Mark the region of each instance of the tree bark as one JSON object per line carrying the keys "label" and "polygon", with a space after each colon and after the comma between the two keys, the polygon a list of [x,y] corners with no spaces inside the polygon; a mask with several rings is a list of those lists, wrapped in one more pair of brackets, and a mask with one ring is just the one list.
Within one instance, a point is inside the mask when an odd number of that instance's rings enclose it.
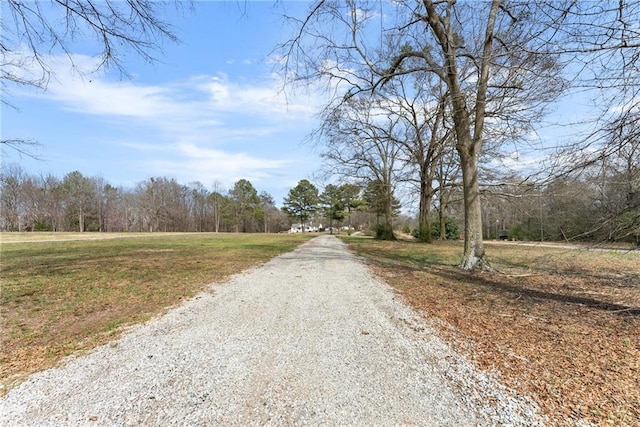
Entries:
{"label": "tree bark", "polygon": [[442,199],[441,197],[440,205],[438,210],[439,222],[439,239],[443,241],[447,239],[446,227],[445,214],[445,207],[442,203]]}
{"label": "tree bark", "polygon": [[418,237],[419,241],[426,243],[431,243],[431,230],[430,209],[432,198],[432,190],[430,182],[426,182],[429,177],[427,176],[426,172],[421,172],[420,181],[420,193],[419,216]]}
{"label": "tree bark", "polygon": [[[482,221],[478,174],[478,156],[482,145],[489,72],[489,61],[492,54],[493,33],[497,14],[501,0],[492,0],[486,25],[476,93],[475,111],[467,106],[465,95],[460,84],[460,73],[458,69],[455,37],[449,21],[451,15],[439,15],[433,2],[429,0],[423,0],[427,13],[427,21],[442,51],[444,59],[444,74],[440,77],[446,80],[449,89],[456,137],[456,148],[459,153],[463,178],[463,190],[465,217],[464,251],[460,266],[464,270],[491,269],[485,258],[482,230]],[[448,7],[452,7],[455,2],[451,2]],[[472,124],[472,112],[474,120]]]}
{"label": "tree bark", "polygon": [[84,214],[83,209],[81,204],[79,207],[78,219],[79,217],[79,232],[82,233],[85,231],[84,228]]}
{"label": "tree bark", "polygon": [[485,254],[482,229],[482,216],[477,164],[478,160],[478,156],[473,149],[467,149],[459,146],[458,151],[460,155],[462,170],[465,219],[464,222],[464,251],[462,259],[460,263],[460,269],[467,270],[481,269],[485,270],[490,268],[485,258]]}

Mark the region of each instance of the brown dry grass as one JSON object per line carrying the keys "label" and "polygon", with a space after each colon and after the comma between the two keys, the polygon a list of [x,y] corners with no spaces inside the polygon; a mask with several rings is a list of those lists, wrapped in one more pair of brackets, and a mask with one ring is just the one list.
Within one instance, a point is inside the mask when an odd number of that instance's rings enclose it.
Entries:
{"label": "brown dry grass", "polygon": [[116,337],[125,326],[144,321],[206,288],[208,284],[222,281],[234,274],[292,249],[314,235],[214,234],[122,234],[92,233],[74,234],[34,233],[2,234],[1,263],[2,270],[0,300],[0,396],[28,374],[56,365],[64,356],[103,344]]}
{"label": "brown dry grass", "polygon": [[580,417],[599,425],[640,426],[640,252],[612,252],[531,247],[510,244],[490,245],[487,249],[490,262],[500,272],[486,273],[465,273],[456,268],[462,249],[459,243],[438,243],[427,245],[405,242],[385,242],[351,238],[345,239],[356,253],[369,259],[373,269],[400,293],[407,302],[442,321],[437,323],[442,334],[484,370],[498,370],[507,386],[534,398],[551,418],[553,425],[574,425]]}

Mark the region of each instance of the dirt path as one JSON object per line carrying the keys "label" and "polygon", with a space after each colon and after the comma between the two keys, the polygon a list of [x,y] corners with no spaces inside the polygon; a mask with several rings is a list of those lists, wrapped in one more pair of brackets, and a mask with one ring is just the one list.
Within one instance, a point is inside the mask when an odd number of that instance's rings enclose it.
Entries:
{"label": "dirt path", "polygon": [[223,285],[215,285],[213,294],[202,294],[165,315],[124,335],[121,339],[81,357],[69,360],[64,367],[36,374],[0,401],[0,425],[430,425],[536,425],[535,409],[520,398],[507,392],[495,379],[478,372],[437,338],[419,315],[400,303],[386,285],[379,281],[332,236],[321,236],[278,258]]}

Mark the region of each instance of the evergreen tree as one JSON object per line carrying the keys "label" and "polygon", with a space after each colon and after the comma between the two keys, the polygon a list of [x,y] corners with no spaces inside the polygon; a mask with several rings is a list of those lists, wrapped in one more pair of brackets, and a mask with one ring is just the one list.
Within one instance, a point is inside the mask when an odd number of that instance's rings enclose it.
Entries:
{"label": "evergreen tree", "polygon": [[302,230],[304,232],[304,222],[309,219],[311,215],[317,211],[319,202],[318,190],[312,183],[305,179],[303,179],[293,188],[289,191],[288,196],[284,198],[284,202],[283,211],[293,218],[299,219],[301,224]]}

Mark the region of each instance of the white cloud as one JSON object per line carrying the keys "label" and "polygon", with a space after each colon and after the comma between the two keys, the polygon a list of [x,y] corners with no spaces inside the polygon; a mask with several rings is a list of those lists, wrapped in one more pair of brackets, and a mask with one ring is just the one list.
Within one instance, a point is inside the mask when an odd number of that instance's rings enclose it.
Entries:
{"label": "white cloud", "polygon": [[179,143],[177,147],[184,156],[191,159],[195,159],[219,170],[230,171],[236,171],[249,169],[256,170],[263,170],[280,168],[287,165],[290,162],[283,160],[267,160],[257,158],[242,152],[232,154],[219,150],[202,148],[188,143]]}
{"label": "white cloud", "polygon": [[[267,75],[249,82],[233,82],[223,74],[193,76],[182,81],[152,85],[138,84],[131,81],[110,81],[102,75],[91,74],[98,64],[94,58],[75,54],[72,58],[74,68],[70,69],[69,62],[59,57],[52,57],[49,61],[52,65],[56,78],[50,82],[46,92],[31,93],[30,96],[44,97],[61,104],[62,109],[88,115],[114,117],[120,120],[140,120],[149,126],[182,136],[186,133],[211,132],[230,134],[264,135],[269,127],[273,128],[302,121],[310,121],[321,104],[320,97],[308,92],[301,96],[283,92],[281,80],[275,75]],[[242,121],[242,130],[230,129],[234,122]]]}
{"label": "white cloud", "polygon": [[62,85],[54,84],[49,87],[49,96],[64,104],[64,108],[85,114],[100,115],[122,116],[136,118],[147,118],[170,117],[179,112],[178,106],[171,101],[171,94],[168,89],[156,86],[136,86],[131,83],[114,83],[101,81],[96,79],[85,81],[78,79],[71,79]]}
{"label": "white cloud", "polygon": [[310,120],[321,103],[319,96],[309,92],[302,96],[297,96],[291,93],[285,94],[282,89],[282,81],[275,75],[267,75],[249,82],[233,82],[223,74],[193,76],[183,81],[164,83],[160,85],[150,85],[138,84],[131,81],[109,81],[102,75],[91,74],[98,64],[94,58],[75,54],[72,58],[74,68],[70,69],[69,62],[57,57],[50,58],[55,77],[50,83],[45,93],[38,93],[34,96],[44,96],[60,104],[67,110],[86,114],[145,120],[165,129],[175,128],[184,131],[186,121],[189,128],[219,126],[226,122],[226,114],[244,115],[263,120],[273,124],[296,120]]}
{"label": "white cloud", "polygon": [[[102,74],[92,73],[97,63],[90,57],[78,55],[72,57],[76,71],[72,72],[63,58],[52,58],[56,75],[45,92],[20,92],[26,96],[48,100],[58,105],[60,109],[91,118],[98,118],[107,127],[98,134],[92,133],[91,138],[99,140],[100,144],[122,151],[121,157],[128,160],[138,172],[151,176],[169,174],[186,182],[193,180],[208,182],[218,180],[229,184],[241,178],[266,179],[278,175],[287,175],[293,166],[291,150],[275,145],[269,138],[303,129],[312,122],[319,99],[308,93],[305,97],[285,96],[281,89],[281,82],[275,75],[265,75],[250,81],[232,81],[224,74],[190,76],[179,81],[146,84],[129,81],[112,81]],[[298,144],[304,136],[296,140],[283,140],[278,143]]]}
{"label": "white cloud", "polygon": [[619,116],[626,113],[632,113],[636,114],[636,113],[640,112],[640,97],[636,96],[633,96],[622,104],[617,105],[613,106],[609,109],[609,113],[613,116]]}
{"label": "white cloud", "polygon": [[229,187],[234,182],[242,178],[252,181],[258,181],[277,173],[277,170],[287,166],[290,162],[285,160],[273,160],[259,158],[243,152],[231,153],[220,150],[204,148],[188,143],[181,142],[172,147],[172,154],[171,159],[156,158],[142,162],[143,167],[153,170],[159,170],[166,174],[173,176],[179,176],[185,181],[197,181],[212,182],[218,180]]}
{"label": "white cloud", "polygon": [[200,76],[197,88],[208,95],[209,106],[217,111],[247,114],[268,118],[272,121],[307,118],[311,118],[320,105],[320,100],[317,95],[307,95],[306,98],[287,97],[281,88],[281,82],[274,75],[252,84],[242,84],[229,81],[226,75],[220,74],[214,76]]}
{"label": "white cloud", "polygon": [[367,21],[375,18],[379,18],[381,15],[379,12],[371,9],[367,10],[360,8],[356,8],[355,11],[356,21],[360,23],[363,23]]}

